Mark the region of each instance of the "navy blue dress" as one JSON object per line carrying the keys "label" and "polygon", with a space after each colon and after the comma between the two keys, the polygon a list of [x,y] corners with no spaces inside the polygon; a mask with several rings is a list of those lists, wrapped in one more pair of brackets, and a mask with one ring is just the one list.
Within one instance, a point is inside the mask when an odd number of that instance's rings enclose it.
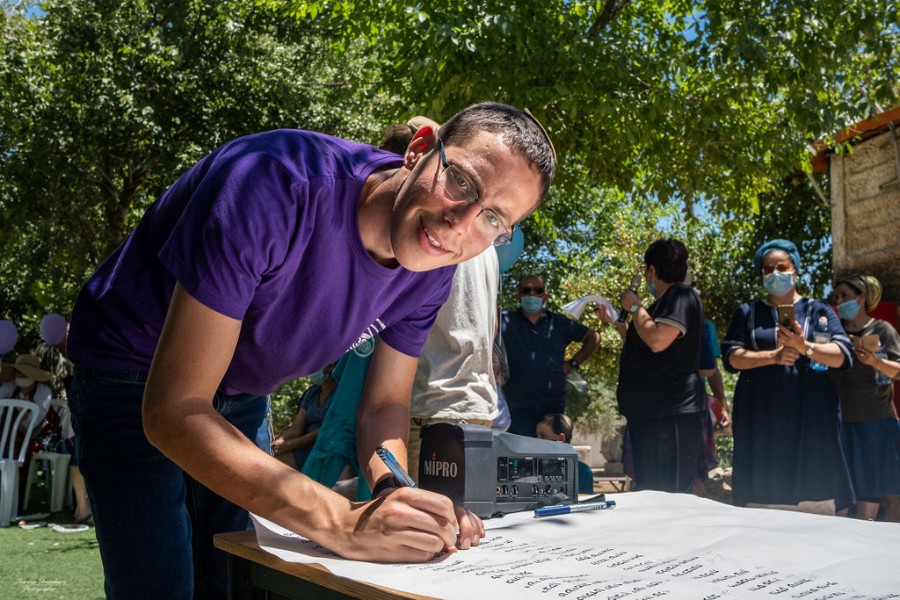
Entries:
{"label": "navy blue dress", "polygon": [[[734,395],[733,412],[734,449],[733,472],[733,500],[737,507],[749,503],[772,504],[796,504],[800,502],[834,499],[837,511],[850,506],[855,500],[847,466],[840,443],[841,418],[839,401],[828,372],[812,370],[807,356],[801,356],[792,367],[773,365],[741,371]],[[731,365],[730,356],[735,349],[771,350],[776,348],[775,308],[761,301],[741,305],[734,315],[722,345],[723,362],[728,372],[739,372]],[[802,297],[794,306],[796,319],[803,329],[806,339],[812,340],[814,325],[822,315],[827,316],[832,341],[839,344],[845,356],[841,370],[852,365],[852,345],[837,316],[828,304]]]}

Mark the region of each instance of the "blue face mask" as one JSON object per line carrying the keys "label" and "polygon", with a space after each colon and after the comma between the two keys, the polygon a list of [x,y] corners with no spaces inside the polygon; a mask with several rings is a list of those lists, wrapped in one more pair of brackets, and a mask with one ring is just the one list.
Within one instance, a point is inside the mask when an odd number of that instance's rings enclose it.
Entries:
{"label": "blue face mask", "polygon": [[524,312],[533,314],[539,312],[543,307],[543,298],[532,296],[523,296],[520,301],[520,306]]}
{"label": "blue face mask", "polygon": [[786,294],[794,287],[793,276],[793,271],[784,273],[776,271],[775,271],[763,277],[763,284],[766,290],[773,296],[781,296]]}
{"label": "blue face mask", "polygon": [[657,294],[655,286],[653,282],[647,281],[646,285],[645,285],[647,292],[653,296],[655,299],[657,296]]}
{"label": "blue face mask", "polygon": [[309,375],[309,379],[310,378],[313,385],[322,385],[328,376],[321,369]]}
{"label": "blue face mask", "polygon": [[838,313],[841,319],[850,321],[855,318],[859,312],[860,306],[856,300],[849,300],[842,303],[837,306]]}

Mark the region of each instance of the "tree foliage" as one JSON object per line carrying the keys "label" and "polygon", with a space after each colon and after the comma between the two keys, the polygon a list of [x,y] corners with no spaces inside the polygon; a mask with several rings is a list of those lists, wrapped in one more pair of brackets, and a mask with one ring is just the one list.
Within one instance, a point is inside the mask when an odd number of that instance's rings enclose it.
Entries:
{"label": "tree foliage", "polygon": [[37,12],[32,4],[5,3],[0,14],[0,224],[0,304],[8,315],[30,324],[48,311],[68,313],[77,287],[122,238],[150,202],[188,166],[224,141],[247,133],[282,127],[310,128],[374,142],[384,125],[383,111],[392,103],[367,87],[363,74],[364,57],[348,48],[340,62],[332,58],[322,31],[312,24],[291,20],[248,2],[196,0],[185,2],[85,0],[46,0]]}
{"label": "tree foliage", "polygon": [[[364,141],[376,141],[385,124],[419,113],[441,120],[476,100],[498,100],[532,109],[549,130],[560,156],[559,175],[548,202],[525,223],[526,251],[505,282],[531,271],[546,276],[554,307],[595,292],[613,299],[640,266],[642,253],[652,240],[669,235],[684,240],[691,251],[691,264],[708,312],[722,332],[735,306],[758,291],[748,266],[760,242],[779,236],[797,241],[804,257],[804,282],[812,296],[823,294],[830,278],[829,213],[794,171],[809,158],[808,142],[868,115],[873,106],[897,104],[900,37],[897,3],[886,0],[607,0],[481,1],[341,0],[174,1],[48,0],[39,4],[0,1],[0,279],[0,308],[34,339],[37,321],[48,311],[68,313],[78,286],[136,221],[147,205],[189,165],[224,141],[246,133],[280,127],[309,128]],[[603,348],[586,369],[593,396],[572,402],[586,416],[607,408],[620,341],[589,314],[585,321],[603,332]],[[507,282],[504,307],[512,307],[512,287]]]}
{"label": "tree foliage", "polygon": [[[897,103],[900,37],[897,4],[888,0],[779,0],[763,3],[740,0],[555,0],[521,3],[485,0],[479,2],[341,1],[268,0],[267,4],[288,12],[302,22],[340,23],[341,42],[363,38],[379,53],[383,87],[439,121],[471,102],[492,98],[532,109],[549,130],[561,157],[558,182],[550,199],[525,226],[526,246],[522,259],[505,279],[512,283],[525,272],[545,274],[556,305],[592,292],[615,297],[639,266],[642,252],[652,240],[669,235],[683,239],[692,251],[691,265],[709,315],[723,332],[737,304],[759,294],[759,281],[749,270],[753,253],[763,241],[777,237],[795,240],[804,255],[804,284],[811,295],[822,296],[830,278],[830,214],[795,173],[809,162],[809,142],[869,115],[877,106]],[[586,371],[599,396],[609,396],[602,383],[614,381],[619,339],[608,329],[603,332],[603,349]],[[588,414],[599,405],[576,400],[572,405]],[[513,305],[514,285],[507,285],[506,306]]]}
{"label": "tree foliage", "polygon": [[[382,55],[383,85],[438,120],[476,100],[495,99],[530,108],[543,120],[562,156],[579,158],[595,184],[661,200],[677,198],[689,204],[703,198],[714,208],[746,214],[757,210],[757,197],[808,159],[810,141],[866,116],[877,102],[888,107],[897,101],[900,37],[897,3],[891,0],[693,0],[550,0],[531,2],[435,0],[426,4],[412,0],[266,0],[267,4],[289,12],[301,22],[329,22],[348,41],[362,36]],[[573,181],[564,168],[563,183]]]}

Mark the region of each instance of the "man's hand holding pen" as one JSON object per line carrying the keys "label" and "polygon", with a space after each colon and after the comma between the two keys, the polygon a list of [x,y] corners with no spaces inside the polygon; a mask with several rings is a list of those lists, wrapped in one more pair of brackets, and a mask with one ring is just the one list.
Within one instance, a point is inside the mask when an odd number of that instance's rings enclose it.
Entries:
{"label": "man's hand holding pen", "polygon": [[[484,535],[484,525],[480,518],[470,511],[460,506],[454,506],[448,497],[428,491],[417,489],[414,481],[387,448],[380,445],[375,452],[391,472],[391,482],[387,485],[382,485],[388,481],[383,479],[376,483],[374,493],[379,499],[383,498],[387,499],[397,496],[405,498],[410,495],[410,489],[438,500],[443,504],[449,502],[453,517],[448,522],[458,527],[451,543],[445,542],[443,552],[452,553],[460,549],[468,549],[472,546],[477,546]],[[441,513],[446,514],[446,506],[438,513],[432,513],[437,523],[441,523]],[[412,501],[414,497],[404,500],[412,505],[419,506]]]}
{"label": "man's hand holding pen", "polygon": [[[450,499],[439,494],[411,487],[398,487],[389,490],[370,502],[353,503],[349,514],[350,520],[342,530],[349,534],[345,547],[335,538],[327,546],[348,558],[378,562],[425,562],[442,553],[455,552],[457,540],[463,537],[457,533],[463,526]],[[465,535],[469,546],[477,544],[483,534],[483,528],[476,537],[470,525]]]}

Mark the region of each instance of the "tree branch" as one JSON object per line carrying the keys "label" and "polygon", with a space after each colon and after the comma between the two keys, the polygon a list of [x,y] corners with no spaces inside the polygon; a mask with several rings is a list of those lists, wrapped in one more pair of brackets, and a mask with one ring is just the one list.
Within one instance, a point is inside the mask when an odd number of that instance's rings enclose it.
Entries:
{"label": "tree branch", "polygon": [[630,0],[607,0],[602,10],[592,25],[588,33],[588,37],[593,37],[598,35],[604,29],[615,19],[624,7],[630,3]]}

